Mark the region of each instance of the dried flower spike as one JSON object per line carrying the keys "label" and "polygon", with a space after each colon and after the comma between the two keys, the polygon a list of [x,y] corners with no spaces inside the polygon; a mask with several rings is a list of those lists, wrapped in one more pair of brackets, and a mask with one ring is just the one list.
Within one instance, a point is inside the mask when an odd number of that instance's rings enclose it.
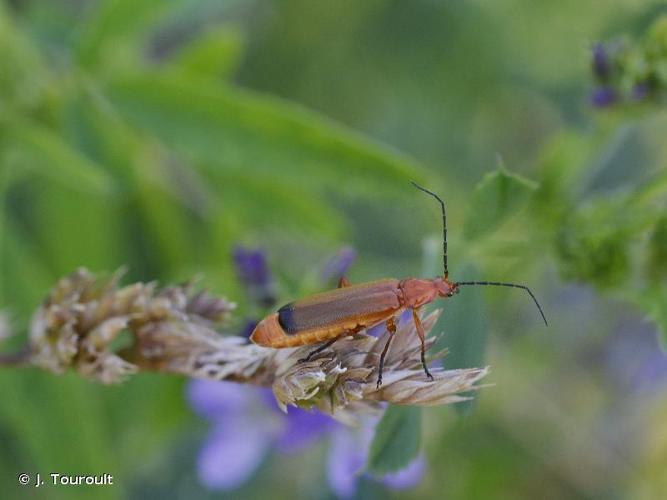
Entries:
{"label": "dried flower spike", "polygon": [[[385,360],[384,384],[378,388],[376,383],[378,358],[389,334],[386,330],[378,337],[362,334],[340,340],[308,362],[297,363],[313,346],[306,346],[294,350],[282,364],[273,385],[274,394],[282,408],[292,405],[308,408],[314,406],[324,413],[333,414],[343,410],[372,410],[379,407],[379,402],[388,402],[396,404],[426,406],[459,402],[470,398],[460,395],[480,388],[476,383],[488,373],[488,368],[477,368],[458,370],[446,370],[438,366],[431,367],[432,381],[424,378],[420,366],[420,351],[417,332],[412,321],[403,321],[398,325],[398,329]],[[424,330],[429,331],[435,323],[441,311],[436,311],[423,319]],[[427,347],[431,347],[437,339],[430,337],[427,341]]]}
{"label": "dried flower spike", "polygon": [[[108,278],[99,278],[84,269],[80,269],[58,282],[33,318],[30,330],[30,363],[59,374],[71,367],[84,376],[106,383],[118,382],[125,376],[145,367],[160,368],[164,365],[172,368],[174,359],[192,355],[196,348],[219,336],[212,327],[226,318],[235,305],[222,299],[215,298],[203,292],[193,293],[192,283],[160,289],[153,283],[137,283],[123,288],[119,287],[120,271]],[[130,336],[130,346],[117,352],[113,346],[116,340],[124,331]]]}
{"label": "dried flower spike", "polygon": [[[56,284],[31,321],[29,346],[24,354],[0,358],[4,365],[24,363],[58,373],[73,369],[83,376],[104,383],[115,383],[138,371],[156,371],[181,374],[189,377],[213,380],[225,380],[271,387],[280,406],[284,409],[289,405],[310,408],[314,407],[343,421],[353,420],[356,412],[375,412],[386,402],[405,405],[429,405],[454,403],[468,398],[461,395],[481,387],[476,383],[489,372],[486,367],[451,371],[431,365],[432,380],[426,379],[420,369],[420,349],[414,321],[399,321],[397,333],[385,359],[384,386],[376,385],[378,359],[390,333],[383,331],[378,338],[363,331],[353,337],[341,339],[306,362],[299,362],[314,346],[278,350],[256,346],[243,337],[220,335],[235,304],[202,291],[194,292],[192,283],[158,289],[155,283],[137,283],[123,287],[119,286],[120,272],[108,277],[98,277],[84,269],[79,269]],[[424,328],[428,333],[439,315],[437,311],[422,319]],[[126,336],[125,347],[115,348],[121,336]],[[431,347],[436,339],[429,337],[426,346]]]}

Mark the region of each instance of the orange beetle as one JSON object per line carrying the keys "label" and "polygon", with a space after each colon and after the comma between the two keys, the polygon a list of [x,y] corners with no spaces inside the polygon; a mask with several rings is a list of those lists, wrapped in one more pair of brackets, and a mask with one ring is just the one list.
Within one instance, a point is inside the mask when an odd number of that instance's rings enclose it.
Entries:
{"label": "orange beetle", "polygon": [[440,297],[446,298],[458,293],[461,286],[500,286],[520,288],[528,292],[535,303],[546,325],[547,321],[537,300],[529,288],[520,284],[484,281],[471,281],[451,282],[448,277],[447,252],[447,234],[445,205],[441,198],[413,182],[414,186],[437,199],[441,205],[443,224],[443,253],[444,275],[433,279],[385,279],[351,286],[346,278],[341,278],[338,289],[321,293],[287,304],[265,318],[256,326],[250,338],[255,343],[261,346],[277,348],[293,347],[325,342],[301,361],[306,361],[331,345],[338,339],[385,322],[390,335],[382,351],[379,364],[377,387],[381,385],[384,360],[393,336],[396,331],[395,316],[406,309],[411,309],[413,319],[421,344],[421,362],[426,375],[433,380],[425,361],[425,334],[418,313],[420,307]]}

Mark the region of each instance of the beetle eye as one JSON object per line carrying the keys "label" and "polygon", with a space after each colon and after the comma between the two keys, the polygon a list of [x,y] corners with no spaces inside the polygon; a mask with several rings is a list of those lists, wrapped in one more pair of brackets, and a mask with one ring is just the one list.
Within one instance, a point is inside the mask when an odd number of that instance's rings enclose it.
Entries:
{"label": "beetle eye", "polygon": [[454,296],[453,295],[453,292],[448,292],[447,296],[450,297]]}

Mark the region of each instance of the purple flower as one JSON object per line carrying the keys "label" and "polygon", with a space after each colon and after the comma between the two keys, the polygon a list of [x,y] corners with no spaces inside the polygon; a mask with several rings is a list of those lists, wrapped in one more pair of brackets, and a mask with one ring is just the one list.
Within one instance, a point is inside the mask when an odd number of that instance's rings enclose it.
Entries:
{"label": "purple flower", "polygon": [[[281,413],[270,390],[226,382],[195,380],[188,386],[188,398],[193,409],[212,424],[209,435],[200,452],[197,465],[198,473],[202,484],[211,490],[232,490],[244,484],[258,468],[272,448],[284,453],[297,453],[327,435],[332,437],[328,467],[329,484],[339,497],[345,498],[355,494],[359,470],[363,467],[376,420],[367,421],[357,430],[344,426],[328,416],[315,411],[310,412],[290,406],[288,414]],[[425,470],[424,459],[420,457],[403,470],[382,478],[385,485],[397,489],[408,488],[418,484]]]}
{"label": "purple flower", "polygon": [[426,471],[426,461],[423,455],[420,454],[417,458],[410,463],[407,467],[399,471],[385,475],[383,482],[392,489],[409,489],[417,486],[421,481]]}
{"label": "purple flower", "polygon": [[236,266],[237,272],[240,280],[249,285],[259,286],[263,286],[267,284],[271,281],[270,275],[264,252],[260,249],[253,249],[237,246],[233,252],[233,259]]}
{"label": "purple flower", "polygon": [[609,54],[607,48],[601,43],[596,43],[592,49],[592,66],[593,72],[597,78],[604,81],[610,76],[611,70],[611,66]]}
{"label": "purple flower", "polygon": [[607,356],[607,364],[610,375],[616,379],[616,383],[631,393],[642,395],[658,393],[667,386],[667,355],[660,347],[654,327],[637,317],[627,316],[618,326],[608,345]]}
{"label": "purple flower", "polygon": [[[332,442],[327,464],[327,476],[330,487],[339,498],[348,498],[353,496],[356,491],[357,482],[360,477],[359,473],[362,469],[366,461],[369,447],[372,439],[377,419],[366,419],[358,429],[340,428],[332,433]],[[385,485],[393,489],[406,489],[414,487],[420,483],[426,469],[424,456],[420,455],[407,466],[407,467],[397,472],[385,475],[381,480]]]}
{"label": "purple flower", "polygon": [[270,272],[264,251],[260,249],[252,249],[241,246],[236,246],[233,252],[233,259],[238,278],[245,287],[252,301],[263,307],[271,307],[276,301],[273,278]]}
{"label": "purple flower", "polygon": [[320,278],[323,283],[327,283],[333,279],[338,280],[345,275],[357,257],[357,252],[352,247],[346,246],[338,251],[324,266],[320,274]]}
{"label": "purple flower", "polygon": [[211,429],[199,455],[197,467],[201,483],[211,490],[230,490],[240,487],[255,472],[272,447],[277,446],[281,451],[296,452],[310,445],[329,429],[338,424],[328,416],[291,407],[288,415],[280,414],[270,390],[226,382],[195,380],[188,387],[188,398],[193,409],[211,423]]}
{"label": "purple flower", "polygon": [[240,487],[258,467],[268,451],[272,437],[278,425],[266,412],[259,411],[259,402],[250,398],[246,386],[225,382],[195,381],[189,385],[188,394],[191,405],[196,412],[211,422],[212,426],[207,439],[199,454],[197,467],[200,480],[207,488],[215,490],[230,490]]}
{"label": "purple flower", "polygon": [[590,100],[591,104],[596,107],[601,108],[608,107],[617,102],[618,96],[615,90],[610,87],[606,87],[602,86],[595,89],[591,95]]}
{"label": "purple flower", "polygon": [[359,443],[358,438],[351,432],[343,432],[341,431],[334,434],[331,444],[330,453],[327,462],[327,477],[329,485],[334,492],[341,498],[347,498],[352,496],[356,490],[357,479],[356,474],[364,465],[366,457],[362,447],[368,443]]}
{"label": "purple flower", "polygon": [[635,84],[632,90],[632,99],[636,101],[641,101],[647,98],[651,91],[651,87],[649,83],[645,81]]}

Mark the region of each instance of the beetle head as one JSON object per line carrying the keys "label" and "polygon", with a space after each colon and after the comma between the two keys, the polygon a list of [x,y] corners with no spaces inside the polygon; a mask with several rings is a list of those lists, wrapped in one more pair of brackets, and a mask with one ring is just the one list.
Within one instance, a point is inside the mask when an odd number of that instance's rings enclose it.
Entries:
{"label": "beetle head", "polygon": [[459,293],[459,288],[457,283],[449,281],[448,277],[439,277],[434,279],[434,283],[438,292],[438,295],[442,297],[451,297],[454,295]]}

